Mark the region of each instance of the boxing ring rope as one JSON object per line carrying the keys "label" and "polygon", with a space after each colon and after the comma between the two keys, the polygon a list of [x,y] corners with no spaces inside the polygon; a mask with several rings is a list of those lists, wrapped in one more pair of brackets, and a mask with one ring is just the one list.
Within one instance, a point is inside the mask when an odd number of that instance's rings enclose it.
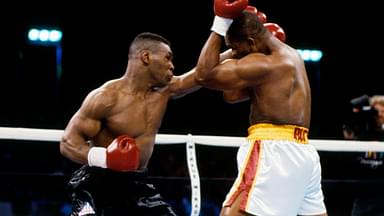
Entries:
{"label": "boxing ring rope", "polygon": [[[222,147],[238,147],[244,141],[244,137],[216,136],[211,136],[193,135],[189,134],[185,135],[167,134],[158,134],[156,137],[156,144],[186,144],[186,149],[187,161],[192,190],[191,193],[191,216],[199,216],[201,206],[200,185],[200,178],[197,164],[195,144]],[[309,143],[314,146],[319,151],[331,151],[354,152],[365,152],[369,151],[378,152],[384,152],[384,142],[374,141],[329,140],[328,140],[310,139]],[[59,142],[62,136],[63,130],[51,129],[45,129],[5,127],[0,127],[0,139],[11,140],[47,141],[48,142]]]}

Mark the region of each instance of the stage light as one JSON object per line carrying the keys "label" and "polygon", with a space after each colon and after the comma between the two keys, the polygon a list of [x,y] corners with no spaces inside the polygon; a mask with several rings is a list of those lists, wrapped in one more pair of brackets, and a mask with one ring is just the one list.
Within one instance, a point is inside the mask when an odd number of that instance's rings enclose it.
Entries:
{"label": "stage light", "polygon": [[322,57],[322,51],[318,50],[299,49],[297,49],[297,50],[302,57],[304,61],[319,62]]}
{"label": "stage light", "polygon": [[62,33],[60,30],[54,29],[41,29],[33,28],[28,31],[28,39],[30,43],[34,44],[39,45],[56,46],[61,41],[62,37]]}

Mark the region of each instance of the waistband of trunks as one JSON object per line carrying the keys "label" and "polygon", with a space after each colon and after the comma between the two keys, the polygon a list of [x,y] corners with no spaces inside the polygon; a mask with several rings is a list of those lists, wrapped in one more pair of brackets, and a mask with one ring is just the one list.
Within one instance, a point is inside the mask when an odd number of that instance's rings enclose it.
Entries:
{"label": "waistband of trunks", "polygon": [[252,140],[288,140],[303,144],[308,144],[308,132],[309,132],[308,128],[298,126],[294,125],[280,125],[265,123],[260,123],[252,125],[248,129],[248,135],[247,139]]}

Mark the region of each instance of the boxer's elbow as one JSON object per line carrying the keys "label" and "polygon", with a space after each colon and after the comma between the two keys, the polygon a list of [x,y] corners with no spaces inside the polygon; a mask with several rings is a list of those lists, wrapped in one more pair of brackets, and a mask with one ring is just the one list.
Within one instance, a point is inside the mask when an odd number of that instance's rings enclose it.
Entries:
{"label": "boxer's elbow", "polygon": [[206,80],[204,79],[206,78],[198,75],[195,77],[195,82],[200,85],[206,84],[205,83]]}
{"label": "boxer's elbow", "polygon": [[61,155],[62,155],[68,158],[70,154],[70,152],[69,154],[70,150],[69,143],[65,137],[62,137],[60,143],[60,151]]}
{"label": "boxer's elbow", "polygon": [[202,73],[196,73],[195,80],[195,82],[199,85],[200,85],[204,86],[209,84],[209,80],[208,76]]}
{"label": "boxer's elbow", "polygon": [[76,156],[78,154],[81,152],[82,152],[82,146],[73,144],[69,138],[65,136],[64,135],[61,139],[60,144],[60,151],[61,155],[65,157],[74,161],[79,162],[79,161]]}

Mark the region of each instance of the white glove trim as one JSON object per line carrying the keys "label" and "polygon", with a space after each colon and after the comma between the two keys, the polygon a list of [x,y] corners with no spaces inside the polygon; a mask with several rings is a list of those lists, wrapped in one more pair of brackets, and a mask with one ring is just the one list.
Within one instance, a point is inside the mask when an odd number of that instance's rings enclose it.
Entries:
{"label": "white glove trim", "polygon": [[232,23],[233,21],[233,19],[221,17],[216,15],[214,19],[213,24],[211,28],[211,30],[222,36],[225,36],[227,31]]}
{"label": "white glove trim", "polygon": [[106,148],[102,147],[91,147],[88,153],[88,158],[87,156],[89,166],[94,166],[98,167],[107,168],[106,159]]}

